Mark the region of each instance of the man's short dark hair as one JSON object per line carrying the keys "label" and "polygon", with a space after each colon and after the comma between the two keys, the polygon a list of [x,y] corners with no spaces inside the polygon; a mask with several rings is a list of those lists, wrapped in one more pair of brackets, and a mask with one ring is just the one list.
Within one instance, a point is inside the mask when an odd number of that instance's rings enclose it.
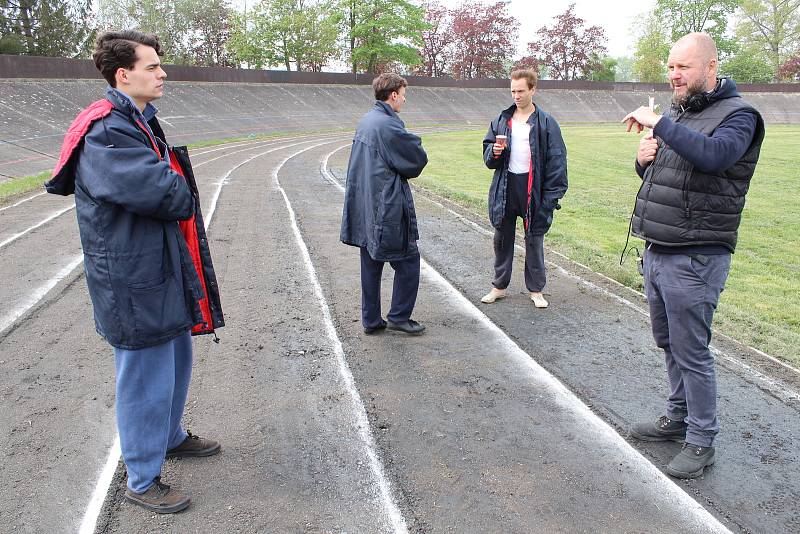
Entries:
{"label": "man's short dark hair", "polygon": [[157,36],[133,30],[125,30],[123,31],[111,31],[101,34],[96,40],[93,58],[96,66],[106,80],[112,87],[116,87],[115,74],[119,68],[131,69],[137,60],[136,47],[140,45],[148,46],[154,49],[159,56],[163,55],[163,50]]}
{"label": "man's short dark hair", "polygon": [[400,88],[408,86],[407,80],[395,73],[383,73],[374,79],[372,83],[376,100],[384,101],[388,100],[392,92],[396,92],[400,90]]}

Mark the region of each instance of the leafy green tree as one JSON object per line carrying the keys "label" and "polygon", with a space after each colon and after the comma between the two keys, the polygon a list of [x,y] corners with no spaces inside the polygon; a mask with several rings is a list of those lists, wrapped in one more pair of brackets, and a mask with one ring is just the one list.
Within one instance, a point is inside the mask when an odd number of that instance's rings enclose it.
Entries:
{"label": "leafy green tree", "polygon": [[660,83],[666,81],[666,63],[670,49],[669,38],[662,24],[655,15],[651,14],[647,19],[636,44],[633,63],[633,75],[639,82]]}
{"label": "leafy green tree", "polygon": [[268,65],[265,61],[263,51],[258,45],[256,38],[255,32],[250,30],[249,21],[254,17],[249,13],[240,13],[234,12],[231,17],[230,22],[230,34],[226,44],[227,51],[233,59],[235,63],[252,68],[261,69]]}
{"label": "leafy green tree", "polygon": [[227,41],[230,37],[232,8],[227,0],[192,0],[189,5],[192,13],[189,35],[189,51],[192,62],[197,65],[214,66],[232,66],[232,60],[226,46]]}
{"label": "leafy green tree", "polygon": [[2,37],[0,37],[0,54],[19,55],[25,53],[25,46],[21,37],[12,33],[7,33],[3,32]]}
{"label": "leafy green tree", "polygon": [[587,80],[604,82],[614,82],[616,79],[616,72],[618,61],[611,57],[606,57],[602,58],[595,58],[590,64],[596,66],[586,72],[585,77]]}
{"label": "leafy green tree", "polygon": [[741,21],[736,28],[736,36],[745,48],[757,51],[764,56],[771,66],[775,82],[780,79],[780,68],[796,50],[800,41],[800,0],[742,0],[740,15]]}
{"label": "leafy green tree", "polygon": [[634,62],[633,58],[624,56],[616,58],[617,63],[615,70],[615,77],[614,81],[619,82],[629,82],[634,81],[634,74],[633,72]]}
{"label": "leafy green tree", "polygon": [[704,32],[708,34],[714,39],[721,56],[727,55],[733,52],[735,48],[735,41],[725,36],[729,18],[739,6],[741,0],[657,0],[655,15],[669,30],[668,37],[673,42],[685,35],[692,32]]}
{"label": "leafy green tree", "polygon": [[0,0],[0,12],[2,16],[2,44],[2,48],[11,52],[31,55],[59,57],[82,57],[88,54],[95,34],[91,22],[92,7],[91,0]]}
{"label": "leafy green tree", "polygon": [[424,8],[409,0],[339,0],[337,6],[341,13],[346,53],[354,73],[361,71],[377,73],[391,66],[413,67],[423,61],[418,50],[423,46],[422,31],[429,28],[425,21]]}
{"label": "leafy green tree", "polygon": [[298,11],[294,23],[296,33],[295,38],[293,55],[298,70],[306,70],[316,72],[321,72],[323,67],[332,59],[338,55],[339,26],[342,18],[342,14],[336,11],[333,4],[328,2],[308,6]]}
{"label": "leafy green tree", "polygon": [[771,65],[759,51],[745,48],[740,51],[730,58],[722,62],[720,68],[720,74],[732,77],[737,83],[767,83],[772,81],[774,72]]}
{"label": "leafy green tree", "polygon": [[170,63],[215,66],[226,66],[232,63],[226,43],[230,35],[232,10],[228,0],[99,0],[99,16],[101,29],[136,29],[157,35],[162,43],[165,53],[164,61]]}
{"label": "leafy green tree", "polygon": [[192,64],[190,28],[196,5],[192,0],[99,0],[99,16],[101,29],[135,29],[157,35],[164,48],[164,59],[165,63]]}
{"label": "leafy green tree", "polygon": [[303,0],[262,0],[247,16],[237,15],[233,21],[231,38],[228,45],[238,60],[257,68],[281,65],[288,71],[292,70],[292,64],[298,70],[320,71],[338,52],[337,44],[341,15],[335,12],[331,3],[313,3]]}

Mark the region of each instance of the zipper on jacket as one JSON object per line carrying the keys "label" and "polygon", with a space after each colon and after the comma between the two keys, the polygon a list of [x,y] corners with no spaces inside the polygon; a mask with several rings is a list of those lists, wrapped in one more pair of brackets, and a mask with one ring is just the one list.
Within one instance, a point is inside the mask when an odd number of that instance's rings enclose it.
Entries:
{"label": "zipper on jacket", "polygon": [[[694,166],[692,165],[690,169],[686,172],[685,177],[683,182],[682,193],[683,206],[684,216],[687,220],[691,218],[691,212],[689,206],[689,191],[688,189],[689,183]],[[686,112],[685,108],[681,107],[681,111],[677,116],[675,122],[679,122]]]}
{"label": "zipper on jacket", "polygon": [[683,199],[684,215],[686,219],[689,219],[691,214],[689,206],[689,193],[688,186],[690,178],[690,173],[687,173],[684,179],[682,194],[683,192]]}

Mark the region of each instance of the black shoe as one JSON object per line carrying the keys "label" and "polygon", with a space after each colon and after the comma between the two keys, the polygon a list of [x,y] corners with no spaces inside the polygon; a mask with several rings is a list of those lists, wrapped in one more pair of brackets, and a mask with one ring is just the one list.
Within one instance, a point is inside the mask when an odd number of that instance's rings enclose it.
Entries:
{"label": "black shoe", "polygon": [[634,438],[645,441],[675,441],[682,442],[685,438],[688,425],[682,421],[675,421],[670,419],[666,416],[661,416],[654,422],[637,423],[630,428],[629,435]]}
{"label": "black shoe", "polygon": [[690,479],[699,477],[703,474],[705,467],[713,465],[715,461],[715,447],[703,447],[689,443],[685,443],[680,453],[672,459],[666,467],[667,473],[674,477],[684,479]]}
{"label": "black shoe", "polygon": [[364,329],[364,333],[368,335],[379,333],[386,329],[387,325],[387,324],[384,320],[382,323],[376,326],[370,327],[365,327]]}
{"label": "black shoe", "polygon": [[409,319],[410,320],[400,323],[395,323],[388,320],[387,328],[390,330],[400,331],[409,334],[414,335],[418,335],[424,333],[425,327],[421,325],[417,322],[413,320]]}

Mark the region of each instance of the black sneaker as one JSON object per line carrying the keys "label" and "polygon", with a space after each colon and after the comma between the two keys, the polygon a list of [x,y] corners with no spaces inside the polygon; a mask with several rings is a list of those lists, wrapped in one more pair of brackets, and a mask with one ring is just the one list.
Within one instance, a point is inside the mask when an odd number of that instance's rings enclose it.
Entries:
{"label": "black sneaker", "polygon": [[644,441],[675,441],[679,442],[684,441],[686,435],[687,425],[684,421],[678,421],[672,420],[666,416],[661,416],[654,422],[646,422],[634,424],[629,431],[629,435],[634,438]]}
{"label": "black sneaker", "polygon": [[364,333],[368,335],[372,335],[378,333],[379,333],[385,330],[387,326],[387,324],[384,320],[382,323],[376,326],[370,327],[365,327],[364,329]]}
{"label": "black sneaker", "polygon": [[408,321],[400,323],[394,323],[388,320],[387,328],[390,330],[400,331],[409,334],[414,335],[418,335],[424,333],[425,327],[421,325],[417,322],[413,320],[409,319]]}
{"label": "black sneaker", "polygon": [[176,513],[188,507],[190,503],[190,498],[179,491],[160,481],[160,477],[156,477],[153,485],[146,491],[140,494],[134,492],[127,488],[125,494],[126,500],[153,512],[163,514]]}
{"label": "black sneaker", "polygon": [[688,479],[697,478],[703,474],[705,467],[713,465],[715,461],[715,447],[703,447],[689,443],[685,443],[680,453],[671,460],[666,468],[667,473],[675,478]]}

